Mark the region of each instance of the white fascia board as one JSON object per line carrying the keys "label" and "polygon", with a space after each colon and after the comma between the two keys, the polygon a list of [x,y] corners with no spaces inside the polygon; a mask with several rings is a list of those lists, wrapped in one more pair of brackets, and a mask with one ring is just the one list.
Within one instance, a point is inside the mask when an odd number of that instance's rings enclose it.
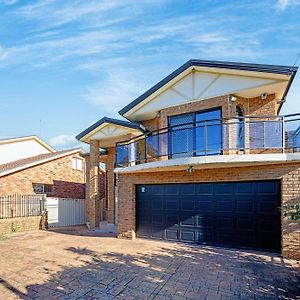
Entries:
{"label": "white fascia board", "polygon": [[190,166],[192,166],[196,169],[218,168],[222,168],[238,166],[246,166],[259,165],[272,164],[283,163],[300,162],[300,153],[291,153],[285,154],[252,154],[230,155],[205,156],[199,157],[195,157],[179,158],[159,161],[136,165],[123,168],[115,168],[114,172],[120,174],[125,173],[148,172],[153,172],[175,170],[180,170],[185,169]]}
{"label": "white fascia board", "polygon": [[14,138],[4,139],[5,140],[0,140],[0,145],[3,144],[7,144],[16,143],[29,140],[34,140],[44,147],[49,151],[53,153],[57,152],[57,151],[45,142],[38,137],[39,136],[33,135],[31,136],[27,136]]}
{"label": "white fascia board", "polygon": [[97,133],[101,132],[105,127],[109,126],[113,126],[116,128],[122,128],[122,129],[127,132],[123,134],[112,135],[104,137],[98,138],[100,137],[95,137],[95,139],[100,141],[103,140],[108,140],[118,138],[126,135],[131,133],[134,134],[136,133],[141,134],[141,133],[142,132],[137,129],[131,128],[124,126],[105,122],[93,130],[85,136],[80,141],[84,142],[89,144],[90,140],[94,139],[93,138],[93,136],[97,135]]}
{"label": "white fascia board", "polygon": [[74,154],[79,153],[83,154],[84,153],[83,149],[79,148],[80,149],[75,149],[50,158],[46,158],[42,160],[37,161],[30,163],[27,164],[20,167],[16,167],[16,168],[5,171],[0,173],[0,177],[13,173],[26,169],[30,168],[34,166],[42,164],[64,157]]}

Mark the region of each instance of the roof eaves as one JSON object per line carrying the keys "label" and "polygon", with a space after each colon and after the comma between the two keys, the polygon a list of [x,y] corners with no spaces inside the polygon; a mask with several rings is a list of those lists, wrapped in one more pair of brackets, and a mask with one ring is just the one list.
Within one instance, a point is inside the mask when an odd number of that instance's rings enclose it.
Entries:
{"label": "roof eaves", "polygon": [[13,167],[2,172],[0,172],[0,177],[13,173],[38,165],[45,163],[67,156],[74,154],[79,152],[84,153],[83,149],[79,148],[76,148],[76,149],[60,151],[61,152],[50,153],[52,154],[50,157],[42,158],[38,160],[32,162],[24,163],[25,164],[19,166]]}
{"label": "roof eaves", "polygon": [[109,123],[113,124],[130,128],[142,131],[143,133],[143,129],[142,129],[140,124],[123,120],[115,119],[107,117],[104,117],[77,135],[75,139],[80,140],[89,133],[101,125],[105,123]]}
{"label": "roof eaves", "polygon": [[201,60],[191,59],[163,79],[140,96],[127,105],[118,112],[122,116],[151,95],[180,74],[190,67],[194,66],[215,68],[232,69],[247,71],[260,72],[279,74],[288,75],[292,75],[296,73],[298,68],[293,66],[267,65],[260,64],[240,63],[236,62],[216,61]]}

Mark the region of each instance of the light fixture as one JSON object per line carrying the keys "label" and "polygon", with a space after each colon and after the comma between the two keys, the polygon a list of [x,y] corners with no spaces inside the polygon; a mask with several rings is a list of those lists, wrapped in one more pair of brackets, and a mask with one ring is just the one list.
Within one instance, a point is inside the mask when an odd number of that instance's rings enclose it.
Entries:
{"label": "light fixture", "polygon": [[194,170],[193,166],[189,166],[186,170],[189,174],[190,173],[194,172]]}
{"label": "light fixture", "polygon": [[230,95],[230,99],[233,103],[234,102],[237,100],[237,97],[233,95]]}
{"label": "light fixture", "polygon": [[262,100],[266,100],[268,96],[268,94],[266,91],[264,94],[263,92],[260,96],[260,97]]}

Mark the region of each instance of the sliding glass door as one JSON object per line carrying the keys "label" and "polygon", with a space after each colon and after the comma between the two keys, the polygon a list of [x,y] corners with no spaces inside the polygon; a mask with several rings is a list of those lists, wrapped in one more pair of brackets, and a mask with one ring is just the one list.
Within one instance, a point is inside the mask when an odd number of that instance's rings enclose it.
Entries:
{"label": "sliding glass door", "polygon": [[171,157],[195,156],[210,155],[216,155],[221,154],[222,146],[222,132],[221,109],[218,108],[207,111],[181,115],[169,118],[170,135],[169,138],[170,143],[169,152]]}

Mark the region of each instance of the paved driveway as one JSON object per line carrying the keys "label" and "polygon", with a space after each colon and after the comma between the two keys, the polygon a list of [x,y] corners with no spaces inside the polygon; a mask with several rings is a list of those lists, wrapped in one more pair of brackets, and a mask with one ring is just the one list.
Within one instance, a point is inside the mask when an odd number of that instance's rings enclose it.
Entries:
{"label": "paved driveway", "polygon": [[19,234],[4,240],[0,241],[0,299],[183,299],[296,299],[300,292],[299,264],[294,261],[281,259],[275,256],[248,252],[221,249],[209,247],[195,247],[171,243],[142,240],[130,241],[87,234],[86,230],[78,230],[63,232],[35,232]]}

